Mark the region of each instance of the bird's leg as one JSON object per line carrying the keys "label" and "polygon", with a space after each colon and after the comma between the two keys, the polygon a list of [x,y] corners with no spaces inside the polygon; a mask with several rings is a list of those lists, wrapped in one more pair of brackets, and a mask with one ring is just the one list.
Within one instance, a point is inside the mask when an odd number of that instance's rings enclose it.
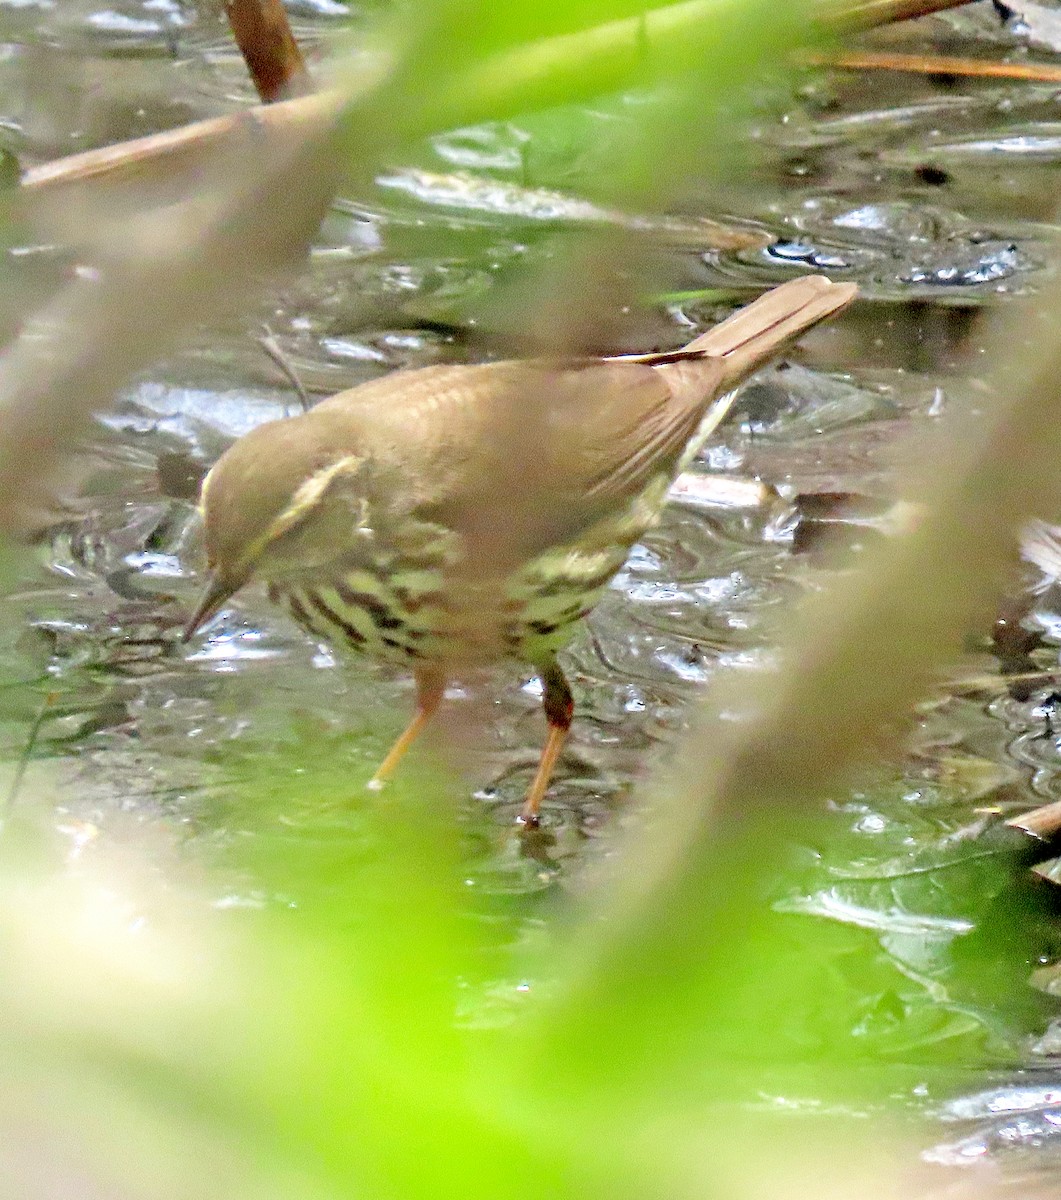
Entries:
{"label": "bird's leg", "polygon": [[368,784],[373,790],[381,788],[394,772],[410,747],[422,731],[437,709],[443,697],[446,681],[441,673],[430,670],[416,670],[415,677],[417,691],[416,710],[414,716],[392,747]]}
{"label": "bird's leg", "polygon": [[534,827],[538,826],[540,805],[551,779],[555,765],[565,742],[572,722],[574,702],[568,681],[554,657],[550,656],[538,669],[543,688],[543,705],[548,724],[548,734],[536,774],[528,792],[519,820],[524,825]]}

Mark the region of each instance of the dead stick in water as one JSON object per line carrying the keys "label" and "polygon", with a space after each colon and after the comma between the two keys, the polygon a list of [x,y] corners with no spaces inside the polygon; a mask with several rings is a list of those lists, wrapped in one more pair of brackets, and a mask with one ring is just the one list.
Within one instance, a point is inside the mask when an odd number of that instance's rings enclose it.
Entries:
{"label": "dead stick in water", "polygon": [[1043,841],[1050,841],[1061,832],[1061,801],[1056,801],[1009,819],[1004,823],[1009,827],[1024,831]]}
{"label": "dead stick in water", "polygon": [[21,181],[22,190],[32,192],[55,188],[68,183],[79,183],[123,172],[135,177],[152,170],[158,160],[164,160],[171,169],[189,165],[206,151],[222,144],[228,139],[243,134],[248,140],[264,132],[312,128],[323,114],[338,113],[342,100],[340,91],[318,93],[264,106],[255,106],[233,115],[211,118],[174,129],[64,157],[26,170]]}
{"label": "dead stick in water", "polygon": [[[571,35],[535,42],[502,54],[504,91],[498,94],[494,59],[472,68],[466,87],[470,99],[458,111],[452,107],[434,115],[444,124],[468,124],[520,108],[524,102],[525,73],[545,72],[561,91],[592,74],[593,59],[615,61],[615,79],[601,81],[601,88],[623,86],[626,79],[622,47],[631,47],[629,63],[641,62],[646,38],[663,43],[681,38],[714,16],[714,0],[687,0],[652,10],[636,18],[616,21]],[[49,194],[70,185],[108,181],[118,184],[153,182],[194,172],[206,156],[227,139],[261,127],[312,125],[323,107],[338,107],[335,93],[325,91],[258,106],[235,115],[210,119],[180,128],[60,159],[28,170],[22,178],[23,191]],[[841,31],[868,28],[954,7],[969,0],[856,0],[855,4],[822,6],[821,24]]]}
{"label": "dead stick in water", "polygon": [[973,0],[861,0],[846,7],[832,11],[828,22],[846,30],[871,28],[882,25],[915,19],[968,4]]}
{"label": "dead stick in water", "polygon": [[305,95],[314,90],[312,81],[290,26],[282,0],[226,0],[225,7],[233,34],[245,61],[261,100],[267,104],[292,96]]}
{"label": "dead stick in water", "polygon": [[261,333],[255,340],[263,351],[291,384],[297,395],[303,412],[308,412],[312,405],[306,388],[268,325],[264,325]]}
{"label": "dead stick in water", "polygon": [[1061,83],[1061,65],[1027,62],[1000,62],[953,56],[931,55],[865,50],[838,50],[823,52],[811,51],[798,54],[798,60],[803,64],[853,70],[871,69],[923,74],[1012,79],[1038,82]]}

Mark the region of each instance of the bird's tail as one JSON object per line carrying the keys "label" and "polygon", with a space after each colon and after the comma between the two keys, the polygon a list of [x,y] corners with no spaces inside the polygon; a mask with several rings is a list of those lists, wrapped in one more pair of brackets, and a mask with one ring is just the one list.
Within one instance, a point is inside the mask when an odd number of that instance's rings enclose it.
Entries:
{"label": "bird's tail", "polygon": [[653,354],[623,356],[622,361],[636,361],[661,367],[690,368],[699,360],[709,358],[721,363],[724,371],[718,383],[718,392],[729,390],[748,374],[810,328],[846,307],[855,297],[858,288],[853,283],[835,283],[821,275],[811,275],[792,280],[772,289],[681,349]]}
{"label": "bird's tail", "polygon": [[712,404],[703,415],[697,438],[698,446],[725,420],[733,401],[732,391],[742,379],[807,330],[846,307],[858,294],[855,283],[834,283],[823,276],[813,275],[791,280],[772,289],[678,351],[626,356],[616,361],[634,361],[652,365],[666,372],[674,398],[694,406]]}
{"label": "bird's tail", "polygon": [[858,288],[853,283],[834,283],[823,276],[811,275],[792,280],[772,289],[684,347],[682,356],[703,356],[722,360],[725,370],[722,388],[732,388],[745,376],[807,330],[846,307],[855,297]]}

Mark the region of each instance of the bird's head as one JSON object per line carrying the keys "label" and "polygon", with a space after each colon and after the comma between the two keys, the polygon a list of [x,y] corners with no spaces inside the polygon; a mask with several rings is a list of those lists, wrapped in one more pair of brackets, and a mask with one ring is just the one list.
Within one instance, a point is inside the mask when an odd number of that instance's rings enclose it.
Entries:
{"label": "bird's head", "polygon": [[358,509],[356,481],[365,461],[336,447],[326,428],[314,423],[308,416],[270,422],[241,437],[218,461],[203,482],[200,499],[209,576],[204,593],[184,631],[184,641],[213,616],[230,597],[252,579],[278,580],[318,566],[334,556],[334,547],[344,531],[348,540],[363,521],[364,513]]}

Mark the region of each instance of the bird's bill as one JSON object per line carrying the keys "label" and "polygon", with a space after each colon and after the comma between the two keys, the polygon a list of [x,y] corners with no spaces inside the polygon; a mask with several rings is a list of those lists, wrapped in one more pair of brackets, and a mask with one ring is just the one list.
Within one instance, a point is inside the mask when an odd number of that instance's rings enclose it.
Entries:
{"label": "bird's bill", "polygon": [[184,628],[181,640],[185,642],[189,641],[196,631],[216,615],[222,606],[238,589],[238,585],[234,585],[221,577],[217,571],[210,574],[206,587],[192,616]]}

